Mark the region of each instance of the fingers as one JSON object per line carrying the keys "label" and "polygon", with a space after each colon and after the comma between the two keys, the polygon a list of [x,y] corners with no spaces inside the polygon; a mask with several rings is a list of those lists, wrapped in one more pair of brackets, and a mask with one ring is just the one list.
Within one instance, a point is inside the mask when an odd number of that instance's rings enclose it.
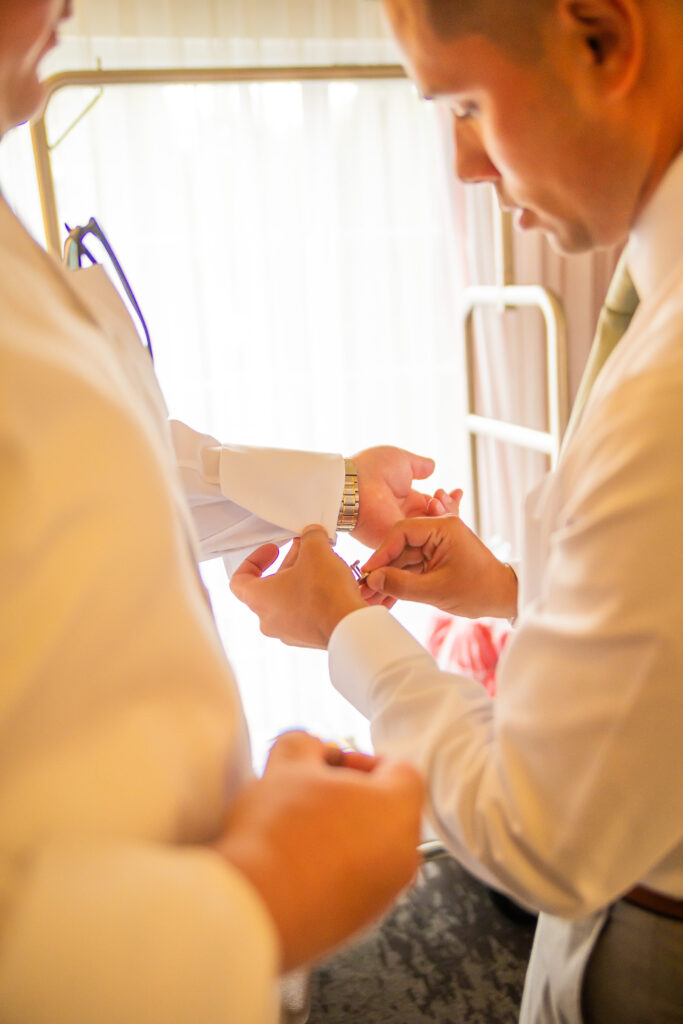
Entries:
{"label": "fingers", "polygon": [[435,497],[432,497],[427,504],[427,515],[435,517],[441,516],[446,514],[446,508],[442,502]]}
{"label": "fingers", "polygon": [[367,572],[395,562],[403,553],[407,549],[425,549],[434,536],[435,522],[432,518],[421,518],[402,521],[392,529],[379,547],[364,565],[363,571]]}
{"label": "fingers", "polygon": [[371,784],[396,794],[401,793],[410,800],[422,802],[424,798],[424,781],[414,765],[404,761],[385,760],[379,757],[352,750],[344,750],[333,743],[323,745],[324,756],[327,764],[336,768],[345,768],[372,776]]}
{"label": "fingers", "polygon": [[265,770],[276,770],[288,764],[322,764],[336,768],[344,768],[369,774],[375,771],[382,762],[379,757],[354,750],[344,749],[334,742],[325,743],[317,737],[302,730],[290,730],[280,735],[272,746]]}
{"label": "fingers", "polygon": [[373,590],[363,584],[361,591],[361,595],[367,606],[371,607],[376,606],[381,606],[389,610],[396,604],[396,599]]}
{"label": "fingers", "polygon": [[379,759],[375,756],[367,754],[354,750],[343,749],[334,743],[329,743],[325,745],[325,757],[326,763],[332,767],[341,767],[369,773],[373,771],[379,763]]}
{"label": "fingers", "polygon": [[440,487],[434,494],[428,503],[428,510],[427,514],[431,516],[440,516],[448,514],[458,515],[463,494],[462,489],[458,488],[448,493]]}
{"label": "fingers", "polygon": [[401,556],[407,545],[407,539],[405,529],[405,523],[401,523],[392,529],[377,549],[364,564],[362,568],[364,573],[368,574],[374,570],[391,563]]}
{"label": "fingers", "polygon": [[338,767],[342,766],[344,759],[344,752],[338,744],[332,742],[325,744],[324,753],[326,763],[332,767]]}
{"label": "fingers", "polygon": [[444,491],[440,495],[441,499],[446,507],[448,513],[458,515],[460,510],[460,506],[464,491],[460,488],[456,488],[447,495]]}
{"label": "fingers", "polygon": [[352,750],[341,750],[342,758],[341,767],[357,771],[361,771],[367,774],[374,772],[380,763],[380,759],[375,756]]}

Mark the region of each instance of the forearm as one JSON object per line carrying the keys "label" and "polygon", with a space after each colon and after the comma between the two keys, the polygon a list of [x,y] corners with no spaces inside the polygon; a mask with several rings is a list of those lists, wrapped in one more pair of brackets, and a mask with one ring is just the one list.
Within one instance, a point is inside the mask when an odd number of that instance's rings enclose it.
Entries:
{"label": "forearm", "polygon": [[373,743],[378,754],[409,759],[427,779],[427,816],[452,853],[482,881],[504,891],[526,905],[538,906],[539,884],[535,869],[515,852],[517,825],[511,819],[503,785],[495,770],[493,701],[481,685],[475,681],[439,671],[432,658],[395,621],[383,622],[379,617],[387,614],[381,609],[372,609],[346,619],[334,634],[330,646],[330,674],[335,687],[371,720]]}

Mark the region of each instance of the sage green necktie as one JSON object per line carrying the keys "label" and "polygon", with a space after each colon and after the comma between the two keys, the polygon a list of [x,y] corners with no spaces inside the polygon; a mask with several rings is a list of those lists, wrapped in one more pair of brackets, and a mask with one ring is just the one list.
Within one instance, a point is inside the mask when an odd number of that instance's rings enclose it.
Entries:
{"label": "sage green necktie", "polygon": [[627,329],[638,304],[639,300],[627,266],[626,255],[622,254],[614,273],[600,314],[594,339],[562,442],[562,449],[566,447],[568,440],[577,427],[592,387],[604,363]]}

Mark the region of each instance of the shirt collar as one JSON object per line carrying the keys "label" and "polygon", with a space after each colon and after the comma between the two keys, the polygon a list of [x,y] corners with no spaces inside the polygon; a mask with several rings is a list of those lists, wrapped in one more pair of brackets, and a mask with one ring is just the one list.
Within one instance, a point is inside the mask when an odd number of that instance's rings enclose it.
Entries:
{"label": "shirt collar", "polygon": [[681,212],[683,208],[683,152],[673,161],[632,229],[628,245],[628,266],[639,297],[644,299],[656,291],[673,267],[677,265],[683,257],[683,231],[681,227]]}

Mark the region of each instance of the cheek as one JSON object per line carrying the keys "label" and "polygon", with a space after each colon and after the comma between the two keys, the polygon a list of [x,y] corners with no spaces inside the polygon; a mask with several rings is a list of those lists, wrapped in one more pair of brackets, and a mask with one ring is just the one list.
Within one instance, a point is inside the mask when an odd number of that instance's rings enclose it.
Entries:
{"label": "cheek", "polygon": [[506,183],[512,185],[526,185],[533,178],[538,162],[534,147],[522,135],[509,130],[506,126],[506,131],[492,131],[485,136],[485,145],[491,159]]}
{"label": "cheek", "polygon": [[24,62],[28,63],[43,51],[56,23],[57,12],[61,9],[61,5],[50,0],[40,2],[30,2],[22,16],[16,19],[14,47],[16,53],[24,58]]}
{"label": "cheek", "polygon": [[530,116],[523,118],[511,116],[491,125],[487,146],[492,160],[496,165],[511,193],[519,199],[550,196],[560,185],[568,166],[564,147],[555,132],[541,129],[540,122]]}
{"label": "cheek", "polygon": [[497,91],[487,110],[482,126],[486,146],[491,158],[504,176],[512,182],[523,183],[543,180],[544,174],[554,175],[553,167],[557,162],[562,133],[559,123],[559,114],[553,107],[549,113],[547,96],[540,93],[540,88],[535,80],[530,83],[519,79],[513,80],[504,80],[499,83]]}

